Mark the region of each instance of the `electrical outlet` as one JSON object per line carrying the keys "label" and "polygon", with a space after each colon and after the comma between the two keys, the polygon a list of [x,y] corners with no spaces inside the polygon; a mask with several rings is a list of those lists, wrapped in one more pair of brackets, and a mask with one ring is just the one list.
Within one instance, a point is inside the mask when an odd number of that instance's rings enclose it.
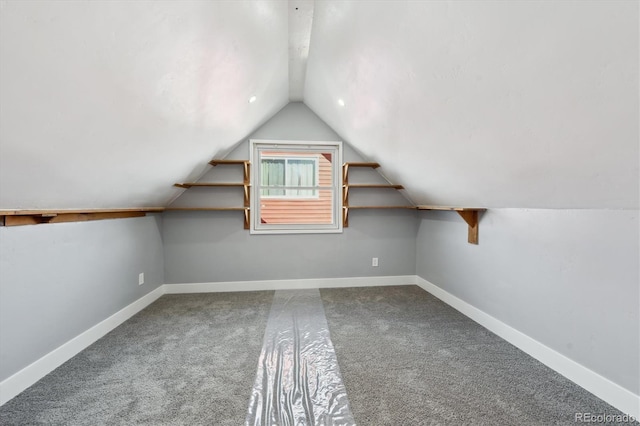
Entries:
{"label": "electrical outlet", "polygon": [[139,285],[143,285],[144,283],[144,273],[140,273],[139,276]]}
{"label": "electrical outlet", "polygon": [[378,267],[378,259],[379,258],[376,257],[372,258],[372,267]]}

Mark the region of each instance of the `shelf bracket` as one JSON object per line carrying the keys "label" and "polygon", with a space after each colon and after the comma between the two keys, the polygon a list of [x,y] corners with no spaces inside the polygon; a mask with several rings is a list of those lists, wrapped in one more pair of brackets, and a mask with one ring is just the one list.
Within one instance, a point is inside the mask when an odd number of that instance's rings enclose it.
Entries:
{"label": "shelf bracket", "polygon": [[418,205],[417,210],[456,211],[468,225],[468,243],[478,245],[479,212],[483,212],[487,210],[486,208],[453,207],[445,206]]}
{"label": "shelf bracket", "polygon": [[463,219],[467,223],[468,227],[468,243],[478,245],[478,210],[467,210],[463,211],[456,211]]}
{"label": "shelf bracket", "polygon": [[250,205],[250,188],[248,185],[244,185],[244,207],[249,207]]}

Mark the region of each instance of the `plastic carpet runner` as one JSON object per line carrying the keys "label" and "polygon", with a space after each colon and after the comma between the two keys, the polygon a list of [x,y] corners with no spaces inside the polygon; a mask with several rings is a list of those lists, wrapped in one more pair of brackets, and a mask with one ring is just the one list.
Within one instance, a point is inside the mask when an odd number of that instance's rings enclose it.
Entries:
{"label": "plastic carpet runner", "polygon": [[264,341],[245,425],[250,426],[290,426],[313,425],[321,426],[338,425],[355,425],[349,406],[347,395],[340,373],[334,348],[332,344],[319,290],[294,290],[276,291],[264,336]]}

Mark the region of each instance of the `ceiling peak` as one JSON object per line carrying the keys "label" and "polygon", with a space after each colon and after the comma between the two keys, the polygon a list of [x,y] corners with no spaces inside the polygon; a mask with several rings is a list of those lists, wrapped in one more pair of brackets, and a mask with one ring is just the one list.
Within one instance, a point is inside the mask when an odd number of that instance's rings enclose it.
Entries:
{"label": "ceiling peak", "polygon": [[306,73],[314,9],[314,0],[289,0],[288,10],[289,74],[289,100],[294,102],[303,100]]}

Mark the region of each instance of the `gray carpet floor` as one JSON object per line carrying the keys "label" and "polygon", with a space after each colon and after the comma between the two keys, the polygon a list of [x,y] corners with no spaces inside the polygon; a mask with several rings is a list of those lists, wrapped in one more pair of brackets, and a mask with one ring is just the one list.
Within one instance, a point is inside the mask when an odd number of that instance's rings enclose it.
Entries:
{"label": "gray carpet floor", "polygon": [[0,425],[221,425],[238,426],[244,423],[274,291],[261,292],[172,295],[166,295],[0,408]]}
{"label": "gray carpet floor", "polygon": [[574,413],[579,412],[617,414],[622,413],[550,369],[416,286],[321,289],[325,312],[353,415],[358,425],[432,425],[467,424],[498,425],[530,425],[575,424]]}
{"label": "gray carpet floor", "polygon": [[[546,367],[415,286],[321,289],[326,317],[353,415],[359,426],[454,424],[522,425],[574,424],[574,412],[620,414],[617,410]],[[0,408],[0,425],[243,425],[245,420],[274,291],[258,292],[166,295]]]}

